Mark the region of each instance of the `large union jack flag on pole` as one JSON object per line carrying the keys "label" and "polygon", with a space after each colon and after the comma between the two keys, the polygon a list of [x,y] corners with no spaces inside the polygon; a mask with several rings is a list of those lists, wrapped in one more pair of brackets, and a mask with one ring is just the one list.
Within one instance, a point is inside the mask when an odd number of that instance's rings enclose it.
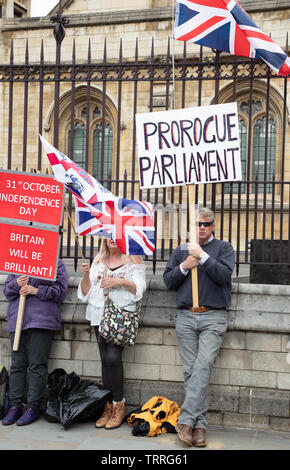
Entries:
{"label": "large union jack flag on pole", "polygon": [[106,237],[114,240],[122,254],[139,255],[152,255],[155,248],[155,232],[153,211],[151,203],[140,201],[130,200],[114,196],[110,191],[106,189],[93,177],[57,149],[50,144],[40,135],[41,141],[54,173],[55,179],[63,184],[73,194],[74,198],[76,214],[76,224],[75,229],[78,235],[96,235]]}
{"label": "large union jack flag on pole", "polygon": [[257,26],[236,0],[177,0],[174,33],[175,40],[188,41],[236,55],[253,58],[261,59],[279,75],[286,76],[290,75],[290,60],[279,46]]}

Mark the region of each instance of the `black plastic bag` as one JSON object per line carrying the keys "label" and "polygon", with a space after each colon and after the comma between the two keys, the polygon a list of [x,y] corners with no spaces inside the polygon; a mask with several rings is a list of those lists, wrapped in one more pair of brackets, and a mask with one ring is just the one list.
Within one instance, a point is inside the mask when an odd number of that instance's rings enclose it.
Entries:
{"label": "black plastic bag", "polygon": [[93,381],[82,379],[73,372],[68,374],[62,369],[56,369],[49,374],[47,383],[48,393],[48,399],[45,414],[46,420],[50,422],[60,422],[66,430],[72,423],[96,420],[100,417],[104,409],[105,404],[111,397],[111,392],[98,383]]}
{"label": "black plastic bag", "polygon": [[8,410],[8,399],[9,381],[9,377],[8,372],[6,368],[0,364],[0,419],[2,419],[6,414]]}

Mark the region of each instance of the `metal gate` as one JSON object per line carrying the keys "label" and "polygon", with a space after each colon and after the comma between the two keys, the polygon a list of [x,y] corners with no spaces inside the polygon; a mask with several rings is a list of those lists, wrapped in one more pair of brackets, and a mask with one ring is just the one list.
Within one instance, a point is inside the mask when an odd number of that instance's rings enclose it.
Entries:
{"label": "metal gate", "polygon": [[[128,60],[123,59],[122,40],[118,61],[108,62],[105,42],[102,62],[92,63],[90,43],[86,63],[77,62],[74,44],[70,63],[61,63],[61,46],[68,18],[57,15],[52,18],[56,43],[56,63],[46,62],[43,45],[39,53],[39,63],[30,62],[28,42],[25,51],[25,57],[22,64],[15,64],[13,42],[11,46],[9,63],[0,65],[0,84],[4,102],[3,125],[7,130],[3,138],[1,160],[2,168],[44,172],[46,168],[43,162],[42,150],[38,133],[50,139],[52,144],[72,158],[74,154],[76,111],[81,99],[83,100],[83,145],[84,167],[95,176],[115,194],[132,199],[147,200],[154,204],[157,244],[154,256],[145,259],[155,272],[157,265],[166,261],[175,246],[188,238],[188,208],[186,186],[141,191],[139,187],[136,142],[135,114],[139,112],[162,110],[237,101],[239,110],[243,181],[236,183],[218,183],[195,186],[195,203],[213,208],[216,214],[216,236],[232,243],[236,253],[236,275],[241,273],[240,267],[265,266],[272,271],[276,269],[287,278],[290,263],[289,236],[289,167],[286,148],[286,132],[288,128],[287,79],[273,75],[266,65],[251,59],[231,57],[218,51],[200,50],[199,57],[188,54],[185,42],[182,56],[173,56],[170,38],[164,55],[155,55],[153,38],[150,56],[146,58],[138,56],[138,41],[136,40],[135,56]],[[61,256],[75,261],[75,268],[82,252],[92,260],[98,247],[98,239],[91,237],[81,237],[80,244],[76,243],[68,212],[72,215],[74,210],[71,197],[67,196]],[[99,142],[97,167],[90,163],[94,137],[88,130],[99,112],[98,130]],[[67,126],[63,122],[63,108],[66,112]],[[110,118],[113,122],[111,132],[107,132]],[[111,147],[106,144],[105,135],[109,135]],[[105,162],[109,151],[113,161]],[[258,240],[262,249],[254,249]],[[93,103],[99,103],[93,110]]]}

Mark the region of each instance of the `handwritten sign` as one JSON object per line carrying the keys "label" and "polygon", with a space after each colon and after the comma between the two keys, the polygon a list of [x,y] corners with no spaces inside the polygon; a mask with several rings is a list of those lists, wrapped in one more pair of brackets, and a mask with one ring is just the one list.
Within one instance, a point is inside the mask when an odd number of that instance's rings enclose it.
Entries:
{"label": "handwritten sign", "polygon": [[136,114],[136,121],[140,182],[140,188],[149,188],[166,187],[190,184],[213,183],[229,181],[238,181],[242,179],[240,152],[238,116],[236,102],[223,104],[150,113]]}
{"label": "handwritten sign", "polygon": [[0,223],[0,272],[27,275],[33,277],[51,280],[55,280],[58,256],[59,242],[59,231],[55,231],[12,224]]}
{"label": "handwritten sign", "polygon": [[37,175],[25,173],[4,171],[0,171],[0,217],[16,219],[48,224],[57,226],[61,224],[63,207],[62,204],[62,195],[63,187],[59,184],[51,177],[43,175]]}

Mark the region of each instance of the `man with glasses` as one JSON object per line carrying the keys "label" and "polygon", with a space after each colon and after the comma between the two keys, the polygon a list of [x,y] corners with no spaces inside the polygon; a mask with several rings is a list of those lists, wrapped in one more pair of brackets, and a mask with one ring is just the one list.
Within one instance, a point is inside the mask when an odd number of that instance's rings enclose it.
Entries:
{"label": "man with glasses", "polygon": [[[164,283],[168,289],[177,291],[177,304],[176,331],[179,350],[183,365],[184,375],[185,399],[181,407],[179,420],[176,430],[180,439],[191,446],[206,447],[206,431],[207,425],[206,414],[208,407],[208,388],[212,367],[221,345],[227,326],[227,309],[231,302],[231,279],[235,263],[234,251],[231,244],[214,238],[214,212],[207,208],[200,208],[196,215],[196,221],[199,243],[194,245],[188,244],[182,244],[174,250],[165,268],[163,275]],[[199,307],[192,307],[192,289],[191,270],[197,267],[198,273],[198,285]]]}

